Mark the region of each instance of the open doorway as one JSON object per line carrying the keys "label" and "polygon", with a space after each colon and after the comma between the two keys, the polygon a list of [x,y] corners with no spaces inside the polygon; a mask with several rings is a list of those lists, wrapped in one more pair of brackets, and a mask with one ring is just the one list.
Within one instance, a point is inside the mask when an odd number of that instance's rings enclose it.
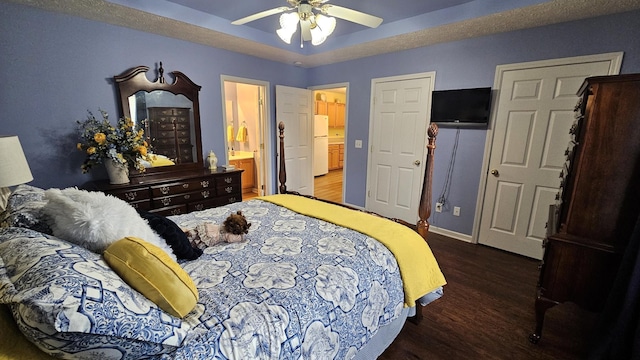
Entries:
{"label": "open doorway", "polygon": [[[339,84],[312,88],[315,102],[314,114],[314,196],[323,199],[341,203],[343,202],[344,173],[346,154],[345,144],[347,123],[347,84]],[[325,133],[327,139],[322,139]]]}
{"label": "open doorway", "polygon": [[257,81],[222,76],[224,122],[227,153],[227,164],[244,170],[242,174],[242,184],[243,200],[269,194],[270,184],[268,176],[268,150],[265,146],[265,140],[269,131],[266,118],[267,112],[265,108],[268,84]]}

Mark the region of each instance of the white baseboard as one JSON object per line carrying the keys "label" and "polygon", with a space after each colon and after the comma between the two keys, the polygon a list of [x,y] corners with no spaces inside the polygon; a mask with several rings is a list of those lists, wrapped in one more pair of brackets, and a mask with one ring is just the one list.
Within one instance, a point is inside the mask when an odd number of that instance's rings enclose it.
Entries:
{"label": "white baseboard", "polygon": [[472,236],[470,235],[465,234],[449,230],[443,228],[439,228],[431,225],[429,227],[429,231],[437,234],[453,238],[454,239],[460,240],[465,242],[472,243]]}

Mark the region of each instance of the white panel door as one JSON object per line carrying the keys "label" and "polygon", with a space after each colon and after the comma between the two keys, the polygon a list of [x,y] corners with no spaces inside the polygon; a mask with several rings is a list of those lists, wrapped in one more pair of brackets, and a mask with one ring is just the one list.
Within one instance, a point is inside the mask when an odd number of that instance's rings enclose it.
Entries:
{"label": "white panel door", "polygon": [[366,209],[388,217],[401,219],[414,224],[418,218],[418,208],[423,180],[426,145],[426,131],[429,124],[430,99],[433,88],[433,72],[419,77],[403,80],[380,81],[373,85],[374,101],[370,138],[370,159],[368,169],[368,191],[366,203]]}
{"label": "white panel door", "polygon": [[502,81],[497,88],[499,92],[493,126],[493,141],[490,154],[478,242],[540,260],[543,254],[542,243],[546,233],[545,225],[548,218],[549,205],[553,204],[560,184],[559,176],[566,159],[565,152],[570,139],[569,130],[574,120],[574,108],[578,99],[576,93],[586,77],[608,74],[611,67],[611,60],[602,60],[566,65],[558,65],[506,71],[502,74]]}
{"label": "white panel door", "polygon": [[276,85],[276,123],[283,122],[285,126],[285,161],[287,176],[286,182],[287,190],[299,192],[306,195],[313,195],[314,190],[313,173],[313,115],[312,94],[311,90]]}

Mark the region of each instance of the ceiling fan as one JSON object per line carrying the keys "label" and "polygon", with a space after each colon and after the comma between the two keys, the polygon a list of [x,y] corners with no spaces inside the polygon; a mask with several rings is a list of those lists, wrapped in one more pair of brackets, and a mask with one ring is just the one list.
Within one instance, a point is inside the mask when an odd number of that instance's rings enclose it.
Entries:
{"label": "ceiling fan", "polygon": [[[299,22],[301,30],[301,46],[303,41],[307,41],[311,40],[313,45],[320,45],[332,33],[336,25],[335,17],[369,27],[375,28],[381,24],[383,20],[382,18],[340,6],[327,4],[328,0],[286,0],[291,7],[284,6],[264,11],[233,21],[232,24],[237,25],[242,25],[272,15],[283,13],[280,17],[280,28],[276,32],[281,39],[289,44],[293,35],[296,31]],[[286,11],[297,10],[293,12]]]}

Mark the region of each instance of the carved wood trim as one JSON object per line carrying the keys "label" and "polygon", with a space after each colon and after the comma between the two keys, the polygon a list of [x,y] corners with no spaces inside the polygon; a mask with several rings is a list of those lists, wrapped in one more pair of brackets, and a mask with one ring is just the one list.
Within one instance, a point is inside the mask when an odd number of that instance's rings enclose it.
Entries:
{"label": "carved wood trim", "polygon": [[435,123],[431,123],[428,130],[428,140],[425,173],[423,181],[422,192],[419,207],[419,220],[416,226],[419,234],[426,240],[429,228],[428,218],[431,216],[432,188],[433,167],[436,144],[435,144],[438,131],[438,127]]}

